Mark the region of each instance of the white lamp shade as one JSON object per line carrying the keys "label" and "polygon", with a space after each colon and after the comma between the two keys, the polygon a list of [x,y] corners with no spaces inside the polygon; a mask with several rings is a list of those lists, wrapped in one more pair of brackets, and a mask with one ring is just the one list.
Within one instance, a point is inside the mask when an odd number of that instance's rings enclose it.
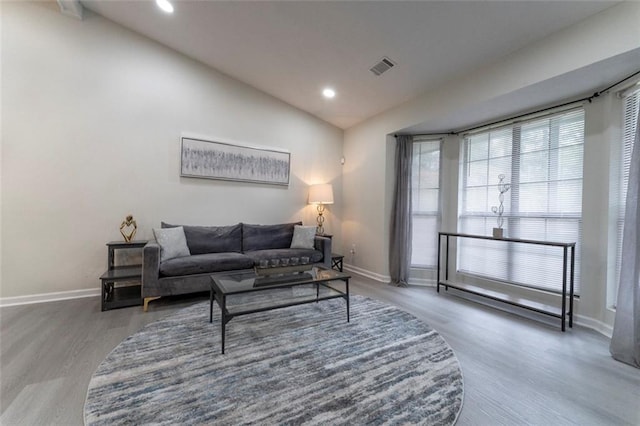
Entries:
{"label": "white lamp shade", "polygon": [[309,189],[309,198],[308,200],[309,204],[333,204],[334,202],[332,186],[331,184],[318,184],[314,185],[311,185]]}

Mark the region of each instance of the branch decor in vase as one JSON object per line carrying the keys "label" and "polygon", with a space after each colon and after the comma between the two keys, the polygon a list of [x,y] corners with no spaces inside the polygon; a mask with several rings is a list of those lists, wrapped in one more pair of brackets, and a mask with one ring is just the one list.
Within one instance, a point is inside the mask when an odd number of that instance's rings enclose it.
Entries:
{"label": "branch decor in vase", "polygon": [[498,197],[499,201],[499,206],[492,206],[491,210],[495,214],[497,214],[497,223],[498,227],[493,227],[493,238],[503,238],[503,226],[504,220],[503,216],[504,210],[504,194],[509,190],[511,185],[508,183],[504,183],[505,175],[501,173],[498,177],[499,181],[498,185],[499,195]]}

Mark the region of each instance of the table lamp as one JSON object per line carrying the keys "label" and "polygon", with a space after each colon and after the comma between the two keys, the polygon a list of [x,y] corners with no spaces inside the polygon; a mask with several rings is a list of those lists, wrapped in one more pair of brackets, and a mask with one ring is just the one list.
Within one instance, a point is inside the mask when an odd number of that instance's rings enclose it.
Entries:
{"label": "table lamp", "polygon": [[317,205],[318,216],[317,219],[317,234],[322,235],[324,234],[324,229],[323,224],[325,220],[323,214],[325,209],[325,205],[334,203],[332,184],[316,184],[310,186],[308,203]]}

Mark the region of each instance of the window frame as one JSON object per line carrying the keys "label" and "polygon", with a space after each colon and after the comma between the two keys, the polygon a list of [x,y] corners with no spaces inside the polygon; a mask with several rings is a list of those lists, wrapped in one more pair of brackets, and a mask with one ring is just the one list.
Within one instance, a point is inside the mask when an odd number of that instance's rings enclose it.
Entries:
{"label": "window frame", "polygon": [[416,211],[414,195],[421,188],[414,188],[413,175],[415,165],[412,161],[412,209],[411,213],[412,227],[412,253],[410,265],[411,269],[432,270],[436,270],[437,266],[437,254],[433,258],[433,264],[414,263],[415,229],[413,225],[415,222],[414,217],[420,217],[435,218],[435,227],[434,234],[423,240],[433,245],[434,253],[437,253],[437,234],[440,228],[442,216],[442,175],[443,145],[444,141],[442,137],[417,136],[413,137],[414,159],[415,161],[416,149],[421,143],[438,143],[438,184],[437,188],[429,187],[430,190],[437,189],[437,205],[435,210],[421,211]]}
{"label": "window frame", "polygon": [[[529,238],[521,235],[520,226],[528,227],[532,224],[522,224],[526,220],[542,219],[546,229],[554,225],[554,221],[566,221],[575,223],[570,229],[577,233],[576,248],[576,258],[579,264],[581,243],[583,234],[582,225],[582,190],[584,182],[584,170],[582,166],[579,178],[560,178],[561,150],[573,146],[581,146],[578,156],[584,165],[585,119],[584,108],[573,108],[478,131],[465,135],[461,142],[458,223],[459,232],[472,233],[467,228],[477,226],[487,230],[496,217],[488,208],[477,212],[469,206],[468,189],[474,187],[469,185],[470,165],[475,161],[486,161],[487,182],[476,187],[486,187],[486,203],[489,204],[489,190],[497,186],[489,180],[497,177],[491,175],[491,162],[508,157],[509,181],[511,188],[504,200],[509,207],[508,212],[503,217],[510,236],[517,238]],[[541,184],[547,183],[545,200],[546,206],[539,211],[522,211],[520,207],[522,199],[520,192],[523,184],[522,179],[521,160],[523,155],[537,151],[546,152],[547,164],[545,168],[546,178]],[[562,289],[551,285],[542,286],[518,281],[516,275],[515,257],[522,255],[507,243],[503,249],[495,249],[496,254],[501,255],[495,262],[502,267],[500,277],[487,273],[465,269],[464,261],[473,262],[466,259],[457,259],[457,272],[463,275],[556,293],[560,293]],[[580,180],[580,202],[573,207],[579,207],[579,211],[569,212],[554,212],[549,209],[549,202],[558,199],[548,195],[557,187],[553,184],[575,180]],[[523,130],[528,124],[547,119],[549,132],[543,139],[546,145],[542,150],[523,151]],[[570,127],[575,125],[582,129],[582,134],[577,143],[562,144],[560,138],[561,124],[564,117],[576,122],[568,122]],[[510,137],[510,149],[502,148],[508,155],[492,156],[492,137],[494,132],[498,138]],[[471,157],[473,137],[486,137],[486,155],[477,160]],[[579,267],[576,267],[576,294],[579,294]],[[554,254],[543,254],[539,256],[549,257]],[[474,224],[474,219],[482,219]],[[461,254],[462,250],[458,250],[458,258]],[[570,116],[576,113],[575,118]]]}

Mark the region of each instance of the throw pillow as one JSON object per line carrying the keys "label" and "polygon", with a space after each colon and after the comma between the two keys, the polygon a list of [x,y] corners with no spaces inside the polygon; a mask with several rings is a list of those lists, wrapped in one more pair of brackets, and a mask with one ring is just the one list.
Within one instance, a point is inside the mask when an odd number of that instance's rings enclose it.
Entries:
{"label": "throw pillow", "polygon": [[160,262],[174,258],[188,256],[191,254],[187,245],[183,227],[177,227],[175,228],[154,228],[153,232],[157,242],[161,248]]}
{"label": "throw pillow", "polygon": [[296,248],[313,249],[316,230],[316,226],[304,226],[296,225],[294,228],[294,232],[290,248]]}

